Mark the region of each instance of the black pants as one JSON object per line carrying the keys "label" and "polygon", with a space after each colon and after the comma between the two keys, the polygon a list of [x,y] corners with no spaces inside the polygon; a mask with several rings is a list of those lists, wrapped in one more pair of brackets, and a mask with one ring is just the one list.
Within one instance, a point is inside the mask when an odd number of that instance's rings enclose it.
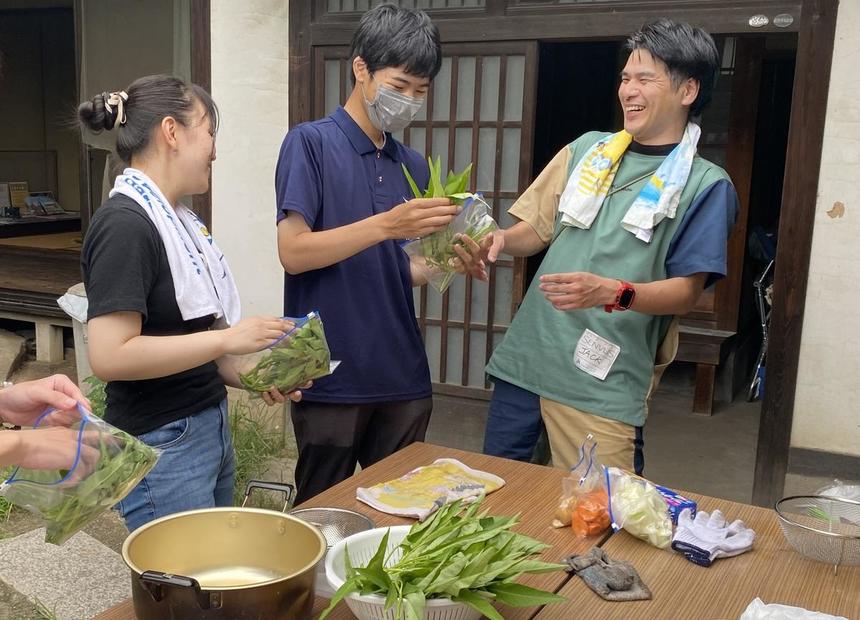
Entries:
{"label": "black pants", "polygon": [[418,400],[355,405],[307,402],[293,403],[291,413],[299,454],[295,474],[297,490],[295,503],[298,504],[322,492],[352,475],[357,463],[365,468],[416,441],[422,441],[425,436],[432,408],[432,398]]}

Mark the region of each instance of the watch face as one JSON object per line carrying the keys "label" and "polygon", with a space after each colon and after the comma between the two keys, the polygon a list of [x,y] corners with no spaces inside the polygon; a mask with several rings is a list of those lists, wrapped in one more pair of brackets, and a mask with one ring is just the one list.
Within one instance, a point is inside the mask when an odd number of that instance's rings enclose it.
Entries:
{"label": "watch face", "polygon": [[623,308],[628,309],[632,303],[635,295],[635,292],[633,288],[625,288],[622,292],[619,299],[618,305]]}

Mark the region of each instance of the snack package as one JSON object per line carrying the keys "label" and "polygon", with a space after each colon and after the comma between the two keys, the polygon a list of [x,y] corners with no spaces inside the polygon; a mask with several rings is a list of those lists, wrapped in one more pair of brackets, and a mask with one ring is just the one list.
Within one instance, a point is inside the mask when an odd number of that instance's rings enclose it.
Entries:
{"label": "snack package", "polygon": [[697,502],[681,495],[675,491],[659,485],[655,485],[656,489],[660,493],[667,505],[669,513],[672,523],[676,525],[681,511],[689,507],[691,511],[691,517],[695,517],[697,509]]}
{"label": "snack package", "polygon": [[462,210],[449,224],[446,228],[423,238],[411,241],[402,247],[406,253],[419,264],[423,264],[428,283],[441,293],[445,292],[457,274],[454,263],[458,256],[454,248],[461,243],[460,236],[467,236],[478,244],[490,233],[498,230],[498,226],[492,216],[490,207],[479,194],[468,194],[463,200]]}
{"label": "snack package", "polygon": [[320,315],[315,311],[302,318],[286,318],[295,324],[294,328],[275,343],[258,352],[238,357],[236,364],[242,386],[257,398],[262,393],[274,388],[285,394],[294,390],[314,379],[331,374],[340,362],[332,363]]}
{"label": "snack package", "polygon": [[0,493],[10,502],[41,516],[46,524],[45,541],[59,545],[126,496],[155,465],[160,452],[121,430],[96,417],[79,404],[76,411],[47,410],[36,422],[33,428],[49,433],[70,433],[77,436],[77,456],[69,470],[43,470],[16,468],[8,479],[0,487]]}
{"label": "snack package", "polygon": [[623,528],[633,535],[661,549],[669,547],[673,534],[672,523],[666,502],[653,483],[616,467],[609,467],[604,469],[609,500],[609,514],[612,528],[615,532]]}

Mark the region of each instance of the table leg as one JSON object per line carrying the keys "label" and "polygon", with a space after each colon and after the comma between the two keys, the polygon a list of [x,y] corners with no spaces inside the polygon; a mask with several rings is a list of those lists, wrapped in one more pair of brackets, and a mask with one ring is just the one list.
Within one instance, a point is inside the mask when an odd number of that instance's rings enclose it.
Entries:
{"label": "table leg", "polygon": [[693,413],[711,415],[713,410],[713,404],[715,380],[716,366],[711,364],[705,364],[699,363],[696,367],[696,377],[693,407]]}
{"label": "table leg", "polygon": [[50,362],[58,362],[62,361],[64,357],[63,334],[63,328],[51,324],[43,321],[38,321],[35,323],[36,333],[36,355],[37,361]]}

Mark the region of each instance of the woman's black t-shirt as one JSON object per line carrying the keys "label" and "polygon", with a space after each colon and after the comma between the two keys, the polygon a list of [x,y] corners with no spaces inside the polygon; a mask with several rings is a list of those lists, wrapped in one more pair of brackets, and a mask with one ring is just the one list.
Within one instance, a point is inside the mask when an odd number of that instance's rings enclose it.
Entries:
{"label": "woman's black t-shirt", "polygon": [[[140,313],[142,318],[141,334],[148,336],[182,335],[209,330],[215,320],[212,316],[184,321],[176,302],[174,286],[164,245],[157,230],[143,209],[132,199],[118,194],[106,201],[97,211],[91,223],[83,246],[81,264],[88,301],[88,319],[115,312],[128,311]],[[105,419],[115,426],[134,435],[139,435],[217,404],[226,397],[226,390],[213,361],[183,372],[153,379],[128,381],[112,381],[107,384],[107,409]]]}

